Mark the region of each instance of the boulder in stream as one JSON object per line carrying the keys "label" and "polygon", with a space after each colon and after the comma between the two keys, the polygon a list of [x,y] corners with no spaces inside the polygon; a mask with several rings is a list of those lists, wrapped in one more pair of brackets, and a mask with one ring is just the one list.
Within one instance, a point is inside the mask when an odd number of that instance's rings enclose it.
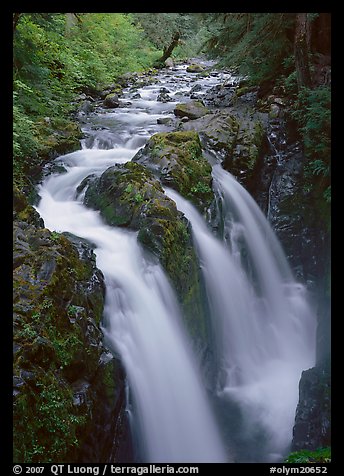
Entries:
{"label": "boulder in stream", "polygon": [[106,108],[114,108],[119,107],[120,104],[118,96],[116,93],[109,93],[105,98],[103,102],[103,106]]}
{"label": "boulder in stream", "polygon": [[200,100],[194,100],[187,103],[181,103],[177,104],[174,110],[174,114],[178,117],[187,117],[190,119],[197,119],[204,116],[210,112],[204,105]]}
{"label": "boulder in stream", "polygon": [[162,183],[176,190],[186,198],[190,200],[202,211],[209,206],[214,198],[213,192],[211,187],[212,183],[211,167],[202,154],[202,149],[199,137],[197,133],[193,131],[178,131],[169,133],[159,133],[155,134],[150,138],[145,147],[134,156],[133,161],[143,165],[153,172],[160,179]]}

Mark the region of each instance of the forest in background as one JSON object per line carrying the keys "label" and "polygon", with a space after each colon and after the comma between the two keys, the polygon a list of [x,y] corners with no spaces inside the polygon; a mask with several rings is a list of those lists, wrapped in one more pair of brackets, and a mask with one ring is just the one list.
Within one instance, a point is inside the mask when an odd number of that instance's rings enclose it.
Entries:
{"label": "forest in background", "polygon": [[292,13],[72,13],[13,13],[13,130],[14,180],[21,188],[27,182],[31,165],[40,163],[54,146],[54,131],[68,130],[75,105],[73,100],[77,94],[103,89],[125,73],[153,68],[178,32],[177,46],[171,52],[174,59],[186,59],[200,54],[216,59],[223,66],[248,76],[249,86],[259,86],[259,97],[266,97],[273,91],[288,98],[288,115],[303,143],[307,160],[305,172],[309,179],[308,189],[314,189],[325,207],[331,201],[330,164],[331,94],[330,90],[331,38],[330,13],[296,14]]}

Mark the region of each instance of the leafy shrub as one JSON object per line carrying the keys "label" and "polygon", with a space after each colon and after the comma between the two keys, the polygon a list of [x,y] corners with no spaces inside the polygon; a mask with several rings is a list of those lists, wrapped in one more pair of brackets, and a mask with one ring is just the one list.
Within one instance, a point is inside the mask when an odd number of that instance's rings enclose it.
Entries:
{"label": "leafy shrub", "polygon": [[284,461],[286,463],[311,463],[322,462],[327,463],[331,462],[331,450],[330,446],[325,448],[320,448],[314,451],[307,450],[303,450],[291,453]]}
{"label": "leafy shrub", "polygon": [[315,181],[317,186],[322,190],[323,198],[329,203],[331,199],[330,176],[331,148],[331,92],[329,87],[325,86],[321,86],[314,89],[303,88],[298,95],[292,111],[292,115],[297,121],[303,140],[307,162],[305,168],[305,176],[311,181]]}

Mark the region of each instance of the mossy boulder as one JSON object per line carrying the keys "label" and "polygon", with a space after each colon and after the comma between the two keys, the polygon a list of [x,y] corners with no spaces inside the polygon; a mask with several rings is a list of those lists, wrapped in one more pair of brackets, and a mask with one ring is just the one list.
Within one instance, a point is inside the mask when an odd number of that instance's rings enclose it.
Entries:
{"label": "mossy boulder", "polygon": [[40,134],[41,149],[39,152],[39,156],[50,159],[55,158],[58,156],[80,149],[80,140],[82,137],[82,132],[78,123],[69,120],[53,118],[50,122],[41,122],[38,126],[39,136]]}
{"label": "mossy boulder", "polygon": [[[104,363],[100,359],[106,351],[102,344],[102,335],[99,325],[103,309],[105,291],[102,273],[96,268],[94,255],[87,243],[77,237],[61,235],[22,220],[20,215],[25,208],[17,214],[14,226],[14,267],[13,276],[14,306],[14,380],[14,461],[30,463],[41,462],[74,462],[83,460],[83,449],[91,433],[97,433],[100,447],[114,436],[95,428],[94,422],[106,411],[109,419],[117,401],[101,398],[97,388],[105,386],[106,367],[114,367],[114,360]],[[120,387],[124,385],[123,381],[115,383]]]}
{"label": "mossy boulder", "polygon": [[119,99],[117,94],[115,93],[111,93],[107,95],[106,96],[103,102],[103,106],[106,108],[115,108],[119,107]]}
{"label": "mossy boulder", "polygon": [[236,144],[240,126],[239,120],[233,115],[226,112],[215,112],[207,115],[201,118],[187,122],[188,123],[183,124],[183,130],[188,131],[195,131],[199,133],[200,137],[204,140],[208,147],[217,151],[223,155],[231,155]]}
{"label": "mossy boulder", "polygon": [[191,333],[198,338],[205,338],[205,327],[201,302],[200,278],[197,260],[193,247],[190,227],[188,222],[182,213],[178,211],[174,202],[166,196],[159,180],[144,166],[135,162],[129,162],[125,164],[118,164],[109,168],[98,178],[94,178],[91,182],[85,181],[87,188],[83,202],[88,206],[100,210],[101,215],[108,224],[127,228],[138,232],[138,239],[146,249],[150,251],[159,261],[166,271],[177,293],[179,300],[185,311],[187,324]]}
{"label": "mossy boulder", "polygon": [[206,115],[201,118],[183,124],[183,129],[187,131],[197,131],[207,146],[216,151],[222,160],[223,167],[234,175],[246,185],[252,177],[256,166],[261,155],[264,149],[266,134],[265,127],[259,117],[252,116],[247,114],[234,114],[222,111]]}
{"label": "mossy boulder", "polygon": [[150,170],[160,179],[162,183],[174,189],[191,201],[202,211],[210,205],[214,197],[212,189],[212,184],[211,167],[202,154],[202,149],[199,137],[197,133],[193,131],[179,131],[168,133],[159,133],[155,134],[150,138],[145,147],[134,156],[133,161],[143,165]]}
{"label": "mossy boulder", "polygon": [[192,73],[197,73],[204,72],[204,67],[196,63],[191,63],[186,69],[187,72]]}
{"label": "mossy boulder", "polygon": [[227,155],[227,156],[223,163],[223,167],[228,170],[237,177],[245,184],[250,180],[257,165],[259,157],[261,156],[263,151],[266,137],[266,133],[262,124],[259,120],[243,120],[239,129],[235,146],[232,152],[232,156]]}
{"label": "mossy boulder", "polygon": [[187,103],[178,103],[175,107],[174,112],[175,116],[180,117],[186,117],[190,119],[197,119],[204,116],[210,112],[208,108],[206,108],[202,102],[198,100],[193,100]]}
{"label": "mossy boulder", "polygon": [[39,228],[43,228],[44,224],[43,221],[36,210],[30,205],[26,197],[23,192],[19,189],[17,185],[14,184],[13,191],[13,219],[16,220],[26,222],[34,225]]}

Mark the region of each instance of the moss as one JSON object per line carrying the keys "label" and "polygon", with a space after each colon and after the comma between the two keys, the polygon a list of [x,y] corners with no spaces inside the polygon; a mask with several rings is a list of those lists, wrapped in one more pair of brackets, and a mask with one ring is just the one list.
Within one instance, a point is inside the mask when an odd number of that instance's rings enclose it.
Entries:
{"label": "moss", "polygon": [[14,463],[55,463],[75,460],[79,443],[79,438],[82,433],[86,420],[84,415],[78,414],[78,410],[73,404],[73,395],[71,389],[51,372],[41,372],[36,374],[36,379],[25,392],[18,394],[14,399],[14,411],[13,415],[14,427]]}
{"label": "moss", "polygon": [[237,89],[236,89],[235,93],[236,97],[240,97],[247,93],[252,91],[254,88],[250,86],[243,86]]}
{"label": "moss", "polygon": [[133,161],[144,165],[157,174],[163,183],[174,188],[185,197],[190,200],[199,208],[203,211],[205,208],[209,207],[214,197],[211,186],[212,182],[211,171],[211,167],[202,154],[202,149],[199,137],[197,133],[193,131],[178,131],[170,133],[157,133],[152,136],[143,150],[142,150],[134,157]]}
{"label": "moss", "polygon": [[74,406],[72,383],[81,378],[91,382],[96,374],[101,350],[101,333],[95,323],[101,319],[104,298],[101,283],[94,282],[97,276],[93,261],[81,259],[75,246],[63,235],[25,224],[25,235],[15,221],[15,241],[14,252],[15,258],[14,281],[14,343],[16,350],[14,357],[14,374],[20,383],[15,392],[14,399],[14,453],[16,462],[71,462],[76,460],[78,452],[85,438],[85,426],[90,423],[93,402],[83,406]]}
{"label": "moss", "polygon": [[288,457],[283,461],[286,463],[331,463],[331,448],[329,447],[324,448],[319,448],[313,451],[307,450],[302,450],[290,453]]}

